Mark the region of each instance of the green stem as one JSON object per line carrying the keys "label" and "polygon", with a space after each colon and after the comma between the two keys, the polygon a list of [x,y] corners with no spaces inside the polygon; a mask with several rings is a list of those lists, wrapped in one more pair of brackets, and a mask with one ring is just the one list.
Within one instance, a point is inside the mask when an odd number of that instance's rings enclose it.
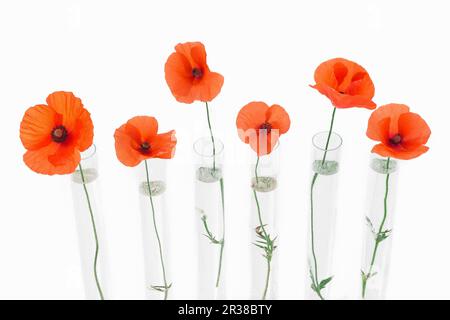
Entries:
{"label": "green stem", "polygon": [[163,255],[162,246],[159,234],[157,227],[156,219],[155,215],[155,211],[152,197],[150,181],[147,160],[144,160],[146,172],[146,176],[149,194],[149,198],[151,206],[154,229],[157,239],[159,250],[160,260],[162,269],[164,285],[164,300],[167,300],[169,287],[167,281],[166,277],[166,273]]}
{"label": "green stem", "polygon": [[[314,204],[313,197],[314,187],[318,177],[317,171],[313,176],[310,189],[310,222],[311,244],[311,249],[313,258],[314,266],[314,278],[313,280],[315,288],[317,288],[316,292],[320,299],[325,300],[321,293],[321,290],[319,286],[318,269],[318,264],[315,251],[314,234]],[[336,110],[334,106],[328,134],[325,147],[325,151],[323,157],[321,165],[325,163],[331,136],[333,129]]]}
{"label": "green stem", "polygon": [[[218,269],[216,281],[216,287],[219,287],[221,273],[223,256],[225,237],[225,216],[224,195],[224,191],[223,180],[221,177],[220,182],[221,197],[222,207],[222,238],[220,242],[219,264]],[[208,102],[205,102],[207,118],[207,121],[209,129],[213,152],[213,173],[216,169],[216,152],[215,139],[213,134],[211,122]]]}
{"label": "green stem", "polygon": [[[262,220],[260,206],[255,189],[254,188],[254,193],[255,199],[257,206],[258,216],[261,228],[262,232],[263,230],[263,234],[267,239],[268,235],[266,231]],[[257,160],[255,167],[255,180],[258,181],[258,175],[257,171],[259,163],[260,158],[258,155]]]}
{"label": "green stem", "polygon": [[333,109],[331,121],[326,143],[324,155],[322,161],[322,165],[323,165],[326,159],[326,157],[328,150],[330,140],[334,124],[335,114],[337,109],[335,106]]}
{"label": "green stem", "polygon": [[90,214],[90,217],[94,235],[96,248],[95,250],[94,263],[94,275],[97,289],[101,300],[104,300],[104,297],[99,280],[97,270],[97,266],[99,251],[99,243],[97,231],[93,212],[91,204],[90,198],[86,185],[84,174],[82,167],[80,162],[79,167],[79,169],[85,194],[86,196],[88,206]]}
{"label": "green stem", "polygon": [[219,286],[221,274],[222,265],[223,255],[225,240],[225,211],[224,190],[224,185],[223,178],[221,178],[220,181],[221,198],[222,210],[222,238],[220,242],[220,246],[219,263],[216,282],[216,287],[218,288]]}
{"label": "green stem", "polygon": [[257,171],[259,163],[260,158],[258,155],[255,167],[255,173],[254,171],[255,175],[255,179],[257,185],[259,181],[258,180],[258,173]]}
{"label": "green stem", "polygon": [[375,239],[375,243],[374,250],[372,254],[371,262],[370,264],[369,271],[366,276],[367,278],[363,280],[362,297],[365,298],[366,288],[367,282],[371,276],[372,270],[375,262],[376,256],[378,249],[380,243],[379,236],[382,232],[387,218],[387,202],[389,190],[389,181],[390,175],[389,171],[390,157],[388,157],[386,165],[386,173],[387,171],[385,184],[384,207],[384,212],[382,221],[379,227],[378,232]]}
{"label": "green stem", "polygon": [[208,102],[205,102],[207,115],[207,120],[210,133],[211,143],[212,141],[213,153],[213,170],[215,170],[216,166],[216,161],[215,157],[216,153],[215,142],[214,136],[212,131],[212,127],[211,125],[209,109]]}
{"label": "green stem", "polygon": [[[310,221],[311,243],[311,247],[314,265],[314,276],[313,281],[314,287],[319,288],[318,276],[318,265],[316,256],[315,252],[314,233],[314,225],[313,192],[313,188],[316,180],[318,176],[318,173],[315,173],[312,180],[310,194],[310,205],[311,209],[310,214]],[[321,300],[324,300],[323,296],[322,296],[320,291],[318,288],[317,291],[316,292],[317,294]]]}
{"label": "green stem", "polygon": [[[264,226],[264,224],[262,220],[260,204],[259,203],[256,191],[257,190],[253,189],[253,192],[257,208],[259,222],[261,231],[262,231],[265,238],[269,240],[269,237]],[[267,293],[269,284],[271,269],[271,256],[266,255],[267,265],[267,270],[265,284],[262,300],[265,300],[266,298]],[[260,158],[258,157],[257,156],[257,161],[255,167],[255,178],[257,184],[258,182],[258,176],[257,171],[259,163]]]}
{"label": "green stem", "polygon": [[271,262],[268,258],[267,260],[267,271],[266,275],[265,286],[262,300],[266,300],[266,297],[268,289],[270,277],[271,271]]}

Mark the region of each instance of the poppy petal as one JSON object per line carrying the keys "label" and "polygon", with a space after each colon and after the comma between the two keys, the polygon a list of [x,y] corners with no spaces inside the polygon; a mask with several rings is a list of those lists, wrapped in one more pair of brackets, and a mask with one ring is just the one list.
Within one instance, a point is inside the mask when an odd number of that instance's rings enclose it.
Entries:
{"label": "poppy petal", "polygon": [[23,159],[26,165],[32,170],[38,173],[50,175],[59,174],[70,174],[75,171],[80,161],[80,154],[78,151],[70,152],[67,150],[60,151],[61,145],[54,143],[52,143],[40,149],[32,151],[27,151],[24,155]]}
{"label": "poppy petal", "polygon": [[375,89],[374,85],[372,81],[366,72],[356,72],[358,73],[354,74],[352,78],[350,83],[347,88],[346,91],[349,95],[355,96],[360,95],[366,97],[373,97],[375,93]]}
{"label": "poppy petal", "polygon": [[391,157],[402,160],[408,160],[413,159],[418,157],[429,150],[430,149],[426,146],[421,145],[412,150],[398,149],[391,148],[383,144],[378,144],[373,147],[372,152],[378,154],[383,157]]}
{"label": "poppy petal", "polygon": [[391,123],[390,118],[385,118],[379,119],[376,117],[372,118],[373,113],[369,119],[369,122],[366,134],[369,138],[373,140],[382,142],[387,143],[390,137],[389,135],[390,121]]}
{"label": "poppy petal", "polygon": [[159,134],[155,137],[151,143],[151,149],[150,156],[153,158],[169,159],[173,158],[177,141],[174,130],[163,134]]}
{"label": "poppy petal", "polygon": [[192,58],[193,63],[192,67],[198,67],[202,68],[203,72],[209,71],[207,64],[206,65],[207,56],[205,48],[203,44],[196,42],[198,43],[191,44],[190,53],[189,53]]}
{"label": "poppy petal", "polygon": [[369,119],[369,126],[374,126],[382,120],[388,118],[390,119],[390,123],[389,134],[390,136],[394,135],[398,133],[398,121],[401,115],[409,112],[409,107],[405,105],[401,104],[388,104],[379,107],[372,113]]}
{"label": "poppy petal", "polygon": [[75,128],[72,133],[75,135],[74,142],[77,146],[80,152],[82,152],[88,149],[93,143],[94,132],[93,129],[94,129],[90,114],[87,110],[83,108],[81,110],[75,125]]}
{"label": "poppy petal", "polygon": [[[191,67],[200,66],[204,63],[206,64],[206,51],[204,45],[200,42],[187,42],[183,43],[180,43],[175,46],[175,49],[176,53],[183,55],[188,61],[190,65],[190,72],[193,68]],[[193,53],[193,49],[194,50],[195,56],[196,60],[194,60]],[[195,51],[194,48],[195,48],[197,49]]]}
{"label": "poppy petal", "polygon": [[80,162],[81,158],[80,152],[76,149],[74,145],[66,144],[58,144],[58,147],[52,155],[51,153],[48,157],[49,162],[53,164],[55,167],[59,167],[72,168],[73,172]]}
{"label": "poppy petal", "polygon": [[[140,142],[150,142],[157,134],[158,128],[158,124],[157,120],[153,117],[145,116],[137,116],[130,119],[127,123],[127,124],[137,129],[140,135]],[[128,132],[133,129],[128,127]]]}
{"label": "poppy petal", "polygon": [[343,83],[348,73],[348,69],[345,65],[345,64],[339,61],[340,62],[336,62],[333,66],[333,73],[337,82],[337,84],[338,86]]}
{"label": "poppy petal", "polygon": [[139,164],[143,160],[142,155],[136,148],[136,142],[130,134],[129,136],[129,128],[127,128],[127,124],[123,124],[120,128],[116,129],[114,136],[115,140],[115,145],[116,153],[118,160],[126,166],[133,167]]}
{"label": "poppy petal", "polygon": [[195,99],[188,93],[190,93],[193,81],[191,74],[192,70],[190,63],[187,58],[183,55],[178,53],[172,53],[169,57],[165,65],[165,78],[170,90],[177,101],[184,103],[192,103]]}
{"label": "poppy petal", "polygon": [[203,77],[198,83],[194,83],[191,89],[190,96],[195,100],[206,102],[212,101],[220,92],[224,82],[224,77],[218,73],[214,72],[206,72]]}
{"label": "poppy petal", "polygon": [[399,116],[398,122],[398,131],[402,138],[402,145],[407,149],[414,149],[418,146],[426,144],[431,134],[431,131],[428,125],[418,114],[412,113],[406,113]]}
{"label": "poppy petal", "polygon": [[256,136],[255,130],[258,130],[261,125],[266,121],[266,114],[269,108],[267,104],[263,102],[250,102],[241,109],[238,114],[236,122],[236,125],[238,129],[238,133],[240,138],[243,142],[248,143],[250,138]]}
{"label": "poppy petal", "polygon": [[266,121],[271,124],[273,129],[278,129],[280,135],[285,133],[289,130],[290,126],[290,119],[288,114],[283,107],[282,107],[278,105],[272,105],[266,112]]}
{"label": "poppy petal", "polygon": [[55,126],[55,122],[56,114],[54,110],[45,105],[38,105],[28,109],[25,113],[20,126],[20,138],[24,147],[28,150],[35,150],[47,146],[51,141],[51,133]]}
{"label": "poppy petal", "polygon": [[69,132],[73,131],[77,123],[78,118],[80,114],[84,109],[81,100],[77,97],[71,92],[67,92],[59,91],[60,92],[55,92],[49,95],[46,100],[49,107],[54,108],[55,112],[63,116],[61,125],[62,124]]}
{"label": "poppy petal", "polygon": [[372,110],[376,108],[376,105],[371,99],[364,96],[356,95],[357,96],[342,94],[338,92],[334,89],[324,85],[320,84],[315,85],[311,87],[317,90],[322,94],[329,98],[334,107],[343,108],[360,107]]}
{"label": "poppy petal", "polygon": [[343,59],[339,58],[335,58],[321,63],[316,69],[314,75],[314,79],[317,85],[318,84],[322,84],[335,88],[338,86],[338,82],[334,73],[334,65],[337,63],[342,62]]}

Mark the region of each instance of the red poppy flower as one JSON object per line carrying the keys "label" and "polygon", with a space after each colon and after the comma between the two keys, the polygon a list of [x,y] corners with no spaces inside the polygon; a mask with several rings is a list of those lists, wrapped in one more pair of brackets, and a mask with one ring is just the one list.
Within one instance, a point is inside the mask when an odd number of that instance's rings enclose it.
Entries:
{"label": "red poppy flower", "polygon": [[203,102],[207,102],[212,100],[220,93],[224,80],[223,76],[218,73],[210,71],[207,63],[205,47],[201,42],[189,42],[180,44],[175,47],[175,52],[170,55],[165,65],[165,79],[172,93],[178,102],[191,103],[197,100]]}
{"label": "red poppy flower", "polygon": [[173,130],[166,133],[158,134],[158,122],[154,117],[144,116],[138,116],[131,119],[120,127],[115,132],[115,146],[117,158],[126,166],[134,167],[144,160],[154,158],[170,159],[174,156],[176,143],[175,131]]}
{"label": "red poppy flower", "polygon": [[376,153],[384,157],[391,157],[404,160],[407,160],[415,158],[426,152],[429,148],[425,146],[431,133],[430,129],[425,121],[417,114],[410,112],[408,106],[401,104],[389,104],[380,107],[372,113],[368,124],[367,135],[370,139],[381,142],[373,147],[372,152]]}
{"label": "red poppy flower", "polygon": [[240,139],[247,144],[249,144],[256,153],[260,156],[271,153],[277,142],[278,142],[279,136],[287,132],[290,126],[290,119],[288,114],[285,109],[278,105],[272,105],[270,108],[265,102],[251,102],[243,107],[238,114],[236,122]]}
{"label": "red poppy flower", "polygon": [[20,138],[27,151],[23,158],[26,165],[32,170],[38,173],[51,175],[56,174],[69,174],[75,171],[80,161],[80,152],[84,151],[92,145],[93,141],[93,125],[89,112],[84,108],[80,99],[70,92],[54,92],[47,97],[47,105],[37,105],[28,109],[25,113],[20,126]]}
{"label": "red poppy flower", "polygon": [[316,84],[310,87],[317,89],[321,93],[329,98],[334,106],[338,108],[363,107],[369,109],[375,109],[376,105],[372,100],[375,91],[373,82],[365,69],[354,62],[341,58],[336,58],[324,62],[317,67],[314,77]]}

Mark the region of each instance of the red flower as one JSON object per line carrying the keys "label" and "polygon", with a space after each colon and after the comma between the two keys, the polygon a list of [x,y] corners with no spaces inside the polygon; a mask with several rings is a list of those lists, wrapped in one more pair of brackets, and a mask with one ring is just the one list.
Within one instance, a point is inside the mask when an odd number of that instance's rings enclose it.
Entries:
{"label": "red flower", "polygon": [[211,72],[207,64],[205,46],[199,42],[186,42],[188,43],[178,44],[175,48],[176,52],[172,53],[169,57],[165,65],[165,79],[172,93],[178,102],[191,103],[197,101],[207,102],[212,100],[220,93],[224,80],[223,76],[215,72]]}
{"label": "red flower", "polygon": [[115,132],[115,146],[117,158],[126,166],[134,167],[144,160],[154,158],[170,159],[174,156],[176,143],[175,131],[173,130],[166,133],[158,134],[158,123],[155,118],[147,116],[138,116],[131,119],[120,127]]}
{"label": "red flower", "polygon": [[316,84],[310,87],[317,89],[321,93],[329,98],[333,105],[337,108],[361,107],[369,109],[375,109],[376,105],[372,100],[375,91],[373,82],[365,69],[354,62],[341,58],[337,58],[326,61],[319,65],[315,72],[314,76]]}
{"label": "red flower", "polygon": [[372,152],[376,153],[384,157],[391,157],[404,160],[413,159],[428,151],[429,147],[425,146],[430,136],[431,132],[426,122],[417,114],[410,112],[408,106],[401,104],[389,104],[380,107],[372,113],[368,124],[367,135],[370,139],[381,142],[373,147]]}
{"label": "red flower", "polygon": [[89,112],[84,108],[80,99],[70,92],[54,92],[47,97],[47,105],[37,105],[30,108],[26,111],[20,126],[20,138],[23,145],[27,150],[23,158],[26,165],[32,170],[38,173],[50,175],[57,174],[69,174],[75,171],[80,162],[80,152],[84,151],[92,145],[93,141],[93,124]]}
{"label": "red flower", "polygon": [[290,126],[290,119],[288,114],[285,109],[278,105],[272,105],[270,108],[265,102],[251,102],[243,107],[238,114],[236,122],[240,139],[247,144],[249,144],[256,153],[261,156],[271,153],[277,142],[278,142],[279,136],[287,132]]}

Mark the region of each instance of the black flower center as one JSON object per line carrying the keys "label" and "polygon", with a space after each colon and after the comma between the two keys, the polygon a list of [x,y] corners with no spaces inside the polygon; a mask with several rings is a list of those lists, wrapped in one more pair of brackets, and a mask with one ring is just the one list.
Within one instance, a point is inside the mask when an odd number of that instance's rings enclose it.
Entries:
{"label": "black flower center", "polygon": [[270,123],[266,122],[262,124],[259,128],[260,130],[264,130],[267,134],[271,132],[272,126]]}
{"label": "black flower center", "polygon": [[400,134],[397,134],[395,135],[389,139],[390,144],[395,146],[399,145],[402,141],[402,138]]}
{"label": "black flower center", "polygon": [[62,125],[54,128],[51,133],[51,137],[53,141],[58,143],[62,143],[67,139],[68,135],[67,129],[63,126]]}
{"label": "black flower center", "polygon": [[147,154],[145,153],[149,153],[151,148],[151,145],[147,142],[143,142],[140,147],[141,152]]}
{"label": "black flower center", "polygon": [[196,79],[200,79],[203,75],[203,71],[199,68],[193,68],[192,71],[192,76]]}

